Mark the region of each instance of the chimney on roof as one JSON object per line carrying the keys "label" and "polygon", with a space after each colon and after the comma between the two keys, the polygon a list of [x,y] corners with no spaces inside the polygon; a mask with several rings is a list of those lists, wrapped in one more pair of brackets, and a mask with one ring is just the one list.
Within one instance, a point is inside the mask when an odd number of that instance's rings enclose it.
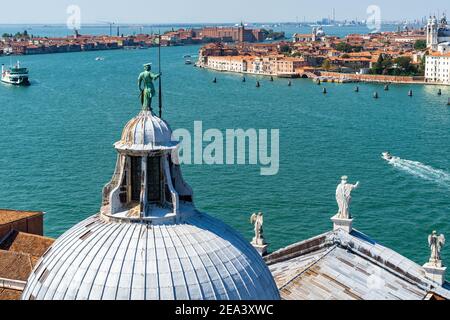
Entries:
{"label": "chimney on roof", "polygon": [[431,255],[429,260],[423,267],[425,270],[425,276],[429,279],[439,284],[439,285],[443,285],[445,281],[445,274],[447,269],[443,264],[441,256],[441,250],[445,243],[445,238],[443,234],[439,235],[434,230],[431,235],[428,236],[428,241],[429,247],[431,251]]}

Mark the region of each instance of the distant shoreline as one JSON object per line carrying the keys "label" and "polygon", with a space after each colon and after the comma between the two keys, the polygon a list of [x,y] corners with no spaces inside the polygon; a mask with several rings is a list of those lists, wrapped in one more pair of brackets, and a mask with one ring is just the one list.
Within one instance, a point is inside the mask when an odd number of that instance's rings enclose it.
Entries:
{"label": "distant shoreline", "polygon": [[342,84],[359,83],[389,84],[401,84],[422,85],[445,86],[450,86],[450,85],[443,83],[427,82],[423,80],[415,80],[412,78],[423,78],[421,77],[386,76],[370,75],[359,75],[364,77],[357,79],[352,79],[353,77],[358,75],[342,73],[335,73],[331,76],[329,72],[319,72],[320,74],[313,77],[309,76],[305,78],[299,74],[294,76],[285,76],[276,74],[245,72],[240,72],[225,70],[219,70],[196,64],[196,67],[214,72],[223,73],[227,73],[245,76],[245,75],[265,77],[272,77],[280,79],[307,79],[317,82],[319,80],[323,83],[338,83]]}

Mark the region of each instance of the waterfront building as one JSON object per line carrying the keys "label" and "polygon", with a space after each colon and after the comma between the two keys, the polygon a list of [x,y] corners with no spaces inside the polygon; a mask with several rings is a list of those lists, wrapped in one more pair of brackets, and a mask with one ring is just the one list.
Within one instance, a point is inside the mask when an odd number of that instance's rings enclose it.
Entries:
{"label": "waterfront building", "polygon": [[64,233],[49,249],[31,273],[22,296],[26,300],[41,299],[96,300],[229,300],[279,300],[279,293],[272,276],[260,255],[241,235],[222,222],[196,209],[192,190],[184,180],[175,153],[177,142],[172,141],[172,132],[167,122],[157,117],[149,110],[145,109],[126,124],[119,141],[114,145],[118,154],[116,167],[112,179],[103,189],[103,199],[100,212],[84,220]]}
{"label": "waterfront building", "polygon": [[206,27],[199,30],[194,30],[199,37],[206,38],[213,40],[227,42],[259,42],[264,41],[264,33],[259,29],[247,29],[242,23],[237,27]]}
{"label": "waterfront building", "polygon": [[208,63],[208,58],[213,56],[217,57],[226,56],[235,56],[240,54],[234,45],[233,47],[225,45],[221,43],[213,43],[203,46],[199,51],[198,66],[202,67],[206,67]]}
{"label": "waterfront building", "polygon": [[278,58],[274,61],[276,65],[274,67],[275,71],[274,71],[277,76],[282,77],[293,77],[297,76],[298,72],[297,71],[301,68],[307,66],[307,64],[304,58],[302,57],[281,57],[283,58]]}
{"label": "waterfront building", "polygon": [[263,75],[271,75],[283,77],[296,77],[298,69],[307,65],[306,60],[302,57],[295,58],[293,57],[286,57],[282,55],[272,55],[270,56],[211,56],[207,57],[206,67],[213,70],[221,71],[256,74]]}
{"label": "waterfront building", "polygon": [[429,55],[426,58],[425,78],[427,82],[438,83],[448,85],[450,85],[450,53],[443,54],[439,52],[434,52]]}
{"label": "waterfront building", "polygon": [[437,51],[433,51],[428,55],[426,56],[425,71],[425,78],[427,82],[444,84],[446,85],[450,85],[450,42],[446,42],[444,43],[440,43],[437,47]]}
{"label": "waterfront building", "polygon": [[239,56],[213,56],[208,58],[207,63],[207,67],[214,70],[219,71],[223,71],[243,73],[248,71],[248,61],[252,61],[253,57]]}

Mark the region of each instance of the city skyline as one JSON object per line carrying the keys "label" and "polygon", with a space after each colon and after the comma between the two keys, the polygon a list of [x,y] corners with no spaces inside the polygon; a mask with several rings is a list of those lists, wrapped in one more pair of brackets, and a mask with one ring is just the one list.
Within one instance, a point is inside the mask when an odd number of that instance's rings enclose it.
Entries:
{"label": "city skyline", "polygon": [[338,21],[349,20],[366,20],[371,16],[367,12],[368,6],[375,5],[379,7],[382,21],[396,21],[420,19],[431,14],[439,15],[448,11],[449,6],[447,2],[442,0],[437,0],[426,3],[416,0],[409,0],[407,13],[404,9],[406,4],[384,0],[380,0],[375,2],[366,0],[337,4],[330,0],[323,0],[320,6],[310,6],[306,1],[290,0],[280,0],[275,7],[272,2],[265,0],[256,1],[252,0],[244,2],[236,0],[230,0],[225,4],[217,5],[215,1],[197,0],[189,3],[179,0],[158,3],[154,1],[134,0],[128,0],[126,10],[123,5],[111,5],[107,0],[99,0],[94,2],[85,0],[43,0],[38,3],[27,0],[26,4],[10,2],[3,4],[3,11],[10,13],[2,17],[0,24],[58,24],[65,23],[69,17],[68,8],[73,5],[78,6],[80,10],[81,24],[93,24],[108,21],[124,24],[138,24],[212,23],[234,23],[242,21],[250,23],[265,22],[288,22],[317,21],[323,18],[334,18]]}

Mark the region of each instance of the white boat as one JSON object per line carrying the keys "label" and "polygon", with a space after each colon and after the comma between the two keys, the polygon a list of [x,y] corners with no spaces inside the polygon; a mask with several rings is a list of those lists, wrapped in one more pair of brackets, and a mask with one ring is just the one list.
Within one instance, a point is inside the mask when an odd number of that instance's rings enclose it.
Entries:
{"label": "white boat", "polygon": [[95,60],[98,61],[104,61],[104,58],[102,57],[96,57]]}
{"label": "white boat", "polygon": [[18,61],[16,65],[10,68],[5,68],[4,64],[2,64],[1,73],[1,81],[5,83],[16,85],[21,85],[25,86],[30,84],[29,81],[29,73],[27,68],[24,68],[20,66],[20,62]]}
{"label": "white boat", "polygon": [[391,161],[394,157],[388,152],[383,152],[382,154],[382,158],[387,161]]}

